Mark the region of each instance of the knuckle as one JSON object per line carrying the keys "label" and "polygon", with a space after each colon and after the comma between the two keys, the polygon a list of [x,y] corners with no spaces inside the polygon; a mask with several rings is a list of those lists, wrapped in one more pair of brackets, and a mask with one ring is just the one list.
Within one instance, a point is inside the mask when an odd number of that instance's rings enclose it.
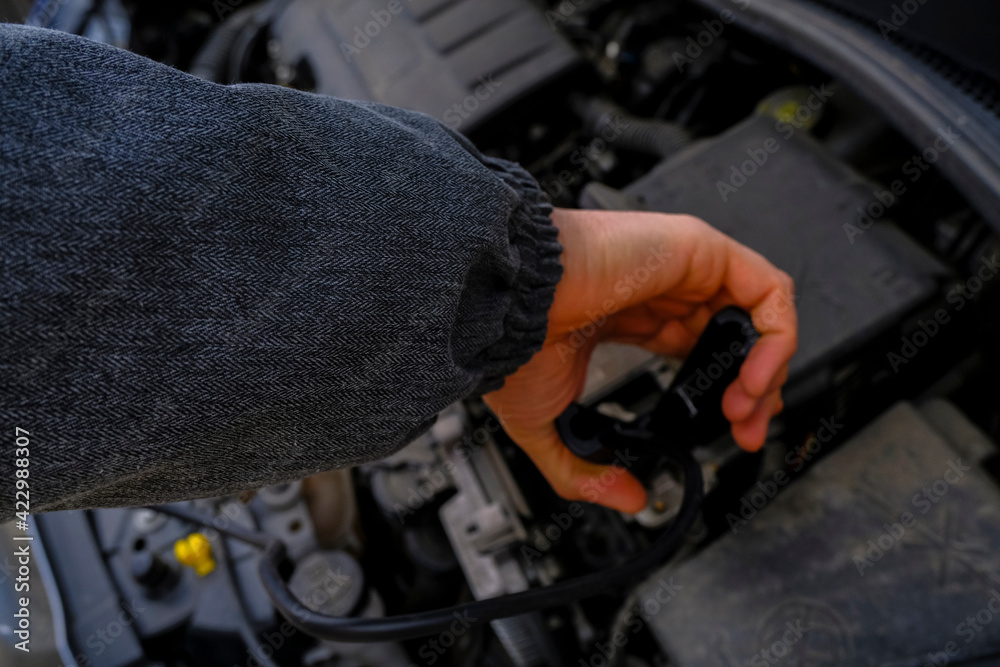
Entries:
{"label": "knuckle", "polygon": [[675,220],[682,224],[690,227],[698,231],[703,231],[706,229],[714,229],[711,225],[701,218],[690,214],[675,214]]}
{"label": "knuckle", "polygon": [[794,294],[795,284],[793,278],[787,273],[783,271],[779,271],[779,279],[782,287],[785,292],[790,295]]}
{"label": "knuckle", "polygon": [[565,483],[559,483],[553,486],[553,488],[557,495],[561,498],[567,501],[574,501],[581,500],[583,496],[580,489],[571,484]]}

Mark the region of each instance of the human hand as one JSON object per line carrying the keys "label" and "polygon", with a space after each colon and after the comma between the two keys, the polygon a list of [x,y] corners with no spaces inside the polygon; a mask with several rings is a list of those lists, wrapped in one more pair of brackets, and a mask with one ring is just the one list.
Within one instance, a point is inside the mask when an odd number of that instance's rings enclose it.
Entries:
{"label": "human hand", "polygon": [[753,251],[696,218],[684,215],[557,209],[551,214],[564,249],[561,259],[565,270],[549,312],[547,338],[541,350],[506,380],[504,387],[483,397],[492,410],[503,417],[504,430],[526,452],[559,495],[569,500],[587,500],[634,514],[646,505],[646,494],[641,484],[621,467],[598,466],[577,458],[560,441],[553,422],[583,391],[589,357],[599,341],[634,343],[655,353],[680,358],[686,356],[714,313],[727,305],[737,305],[748,311],[761,335],[742,366],[738,379],[727,388],[723,398],[723,414],[730,420],[735,441],[751,452],[763,446],[770,418],[782,410],[780,390],[788,375],[788,364],[797,347],[797,323],[791,278]]}

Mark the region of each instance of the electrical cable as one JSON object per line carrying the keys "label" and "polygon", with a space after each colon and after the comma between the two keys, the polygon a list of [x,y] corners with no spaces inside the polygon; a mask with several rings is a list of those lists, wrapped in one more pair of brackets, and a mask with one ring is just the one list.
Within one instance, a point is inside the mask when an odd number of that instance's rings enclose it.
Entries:
{"label": "electrical cable", "polygon": [[228,84],[241,82],[251,50],[265,27],[279,16],[288,4],[289,0],[271,0],[257,3],[238,9],[209,35],[195,56],[189,68],[190,73],[201,78],[219,83]]}
{"label": "electrical cable", "polygon": [[148,509],[217,531],[219,533],[265,550],[275,540],[257,531],[246,529],[229,522],[227,526],[217,526],[215,518],[174,505],[164,505],[160,506],[147,506]]}
{"label": "electrical cable", "polygon": [[63,0],[36,0],[31,7],[29,14],[25,20],[25,24],[31,26],[47,28],[51,27],[53,18],[58,14],[64,4]]}
{"label": "electrical cable", "polygon": [[102,13],[105,0],[94,0],[89,7],[79,19],[75,27],[68,32],[78,35],[83,35],[93,19]]}
{"label": "electrical cable", "polygon": [[253,21],[260,7],[256,5],[236,11],[230,18],[212,32],[193,59],[189,69],[190,73],[201,78],[219,83],[229,83],[228,57],[244,28]]}
{"label": "electrical cable", "polygon": [[685,492],[677,517],[669,529],[652,543],[648,550],[627,563],[607,571],[596,572],[552,585],[502,596],[429,611],[379,618],[336,617],[316,612],[305,607],[288,588],[287,579],[292,569],[283,543],[260,533],[233,526],[217,527],[212,518],[174,506],[154,506],[149,509],[216,530],[220,533],[263,549],[259,571],[263,585],[276,609],[294,626],[305,633],[318,638],[346,642],[369,642],[406,640],[443,632],[461,615],[481,622],[518,615],[564,604],[631,583],[664,560],[679,547],[684,536],[697,519],[703,497],[703,480],[700,466],[688,451],[679,448],[669,452],[666,456],[682,466]]}
{"label": "electrical cable", "polygon": [[616,147],[653,155],[664,159],[670,157],[689,145],[692,140],[691,135],[679,124],[661,120],[636,117],[628,113],[625,109],[610,101],[598,98],[587,98],[577,97],[570,100],[574,112],[582,119],[584,131],[595,137],[615,137],[606,141]]}

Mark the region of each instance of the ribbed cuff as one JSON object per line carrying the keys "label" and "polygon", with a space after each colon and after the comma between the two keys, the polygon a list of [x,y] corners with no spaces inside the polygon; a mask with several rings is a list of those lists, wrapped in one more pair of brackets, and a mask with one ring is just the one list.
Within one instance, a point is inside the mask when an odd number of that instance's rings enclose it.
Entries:
{"label": "ribbed cuff", "polygon": [[483,378],[472,393],[483,394],[501,388],[506,377],[528,361],[541,347],[546,337],[549,311],[553,301],[556,286],[562,276],[563,269],[560,260],[563,246],[557,241],[558,230],[551,222],[552,206],[536,180],[518,164],[499,159],[483,157],[483,162],[495,172],[506,184],[518,193],[520,201],[512,213],[509,224],[509,239],[512,252],[517,252],[519,259],[519,270],[512,286],[513,299],[504,319],[504,334],[502,339],[488,348],[484,356]]}

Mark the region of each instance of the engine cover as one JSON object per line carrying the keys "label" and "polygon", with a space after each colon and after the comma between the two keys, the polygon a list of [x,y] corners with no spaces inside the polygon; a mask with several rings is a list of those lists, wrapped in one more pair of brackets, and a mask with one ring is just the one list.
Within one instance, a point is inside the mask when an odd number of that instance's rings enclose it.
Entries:
{"label": "engine cover", "polygon": [[696,215],[764,256],[795,279],[800,331],[798,352],[790,364],[793,379],[821,367],[879,332],[934,294],[936,276],[943,272],[939,264],[910,239],[884,220],[851,239],[843,226],[856,221],[859,208],[868,208],[877,188],[835,158],[803,129],[791,133],[767,115],[754,116],[720,136],[699,142],[655,168],[619,193],[599,185],[585,188],[581,204],[583,208],[630,208]]}
{"label": "engine cover", "polygon": [[463,132],[470,132],[508,105],[580,62],[575,51],[548,23],[541,12],[524,0],[295,0],[270,27],[280,64],[300,70],[306,63],[315,82],[315,92],[348,99],[368,100],[424,112]]}
{"label": "engine cover", "polygon": [[[807,666],[944,664],[997,654],[1000,645],[1000,489],[979,465],[993,447],[951,404],[937,399],[919,408],[900,402],[770,502],[768,486],[782,486],[781,478],[765,479],[745,495],[746,507],[730,518],[733,530],[694,559],[651,578],[652,582],[671,579],[682,587],[677,601],[664,605],[649,623],[677,666],[726,667],[789,664]],[[657,583],[651,583],[639,595],[645,601],[656,596]]]}

